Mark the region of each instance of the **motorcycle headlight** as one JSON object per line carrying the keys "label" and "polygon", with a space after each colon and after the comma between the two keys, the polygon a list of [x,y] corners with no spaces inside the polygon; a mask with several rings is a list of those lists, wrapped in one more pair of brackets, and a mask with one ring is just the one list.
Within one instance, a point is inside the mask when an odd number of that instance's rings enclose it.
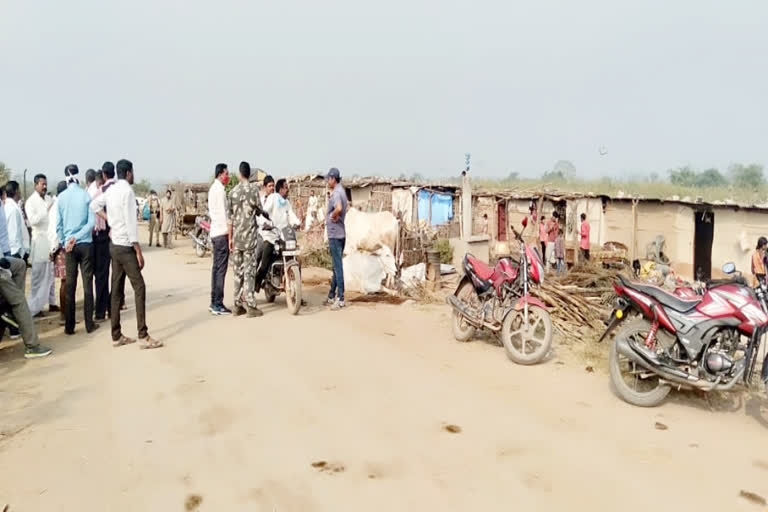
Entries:
{"label": "motorcycle headlight", "polygon": [[285,247],[287,248],[285,249],[291,251],[296,249],[296,241],[292,240],[290,241],[286,241]]}

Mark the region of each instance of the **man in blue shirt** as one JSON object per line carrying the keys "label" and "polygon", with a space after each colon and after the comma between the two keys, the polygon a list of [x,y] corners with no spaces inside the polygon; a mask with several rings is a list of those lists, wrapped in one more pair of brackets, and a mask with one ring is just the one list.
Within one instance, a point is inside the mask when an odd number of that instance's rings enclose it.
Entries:
{"label": "man in blue shirt", "polygon": [[331,168],[327,175],[328,185],[331,190],[326,217],[326,226],[333,271],[328,300],[332,310],[339,310],[345,307],[344,297],[345,289],[343,266],[343,255],[346,237],[345,226],[345,218],[348,207],[348,201],[345,190],[341,183],[340,171],[336,168]]}
{"label": "man in blue shirt", "polygon": [[93,253],[92,233],[96,219],[90,208],[90,197],[86,190],[81,187],[75,177],[79,172],[77,165],[71,164],[65,168],[65,174],[69,183],[67,189],[58,196],[57,207],[58,213],[57,234],[61,247],[65,249],[66,275],[65,333],[72,336],[75,332],[75,299],[78,271],[78,267],[81,274],[84,291],[84,319],[87,333],[91,333],[99,327],[94,321]]}

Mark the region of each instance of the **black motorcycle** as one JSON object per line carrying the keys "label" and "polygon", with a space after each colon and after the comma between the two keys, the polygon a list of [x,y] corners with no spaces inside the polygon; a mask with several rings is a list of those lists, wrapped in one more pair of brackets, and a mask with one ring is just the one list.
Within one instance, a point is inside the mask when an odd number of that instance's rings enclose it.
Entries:
{"label": "black motorcycle", "polygon": [[278,231],[279,236],[274,246],[273,259],[268,272],[264,279],[263,288],[267,302],[273,303],[277,295],[284,292],[289,312],[293,315],[298,314],[302,304],[302,288],[300,264],[298,258],[300,253],[295,229],[291,227],[286,227],[282,229],[272,227],[267,229]]}

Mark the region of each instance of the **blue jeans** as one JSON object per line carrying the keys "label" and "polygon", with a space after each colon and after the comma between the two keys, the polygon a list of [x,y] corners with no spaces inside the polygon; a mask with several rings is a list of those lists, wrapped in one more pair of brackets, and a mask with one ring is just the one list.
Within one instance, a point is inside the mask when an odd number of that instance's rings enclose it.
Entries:
{"label": "blue jeans", "polygon": [[329,246],[332,262],[333,272],[329,294],[329,299],[334,299],[338,288],[338,299],[342,302],[344,299],[344,284],[343,261],[343,253],[345,245],[345,239],[341,239],[329,239]]}

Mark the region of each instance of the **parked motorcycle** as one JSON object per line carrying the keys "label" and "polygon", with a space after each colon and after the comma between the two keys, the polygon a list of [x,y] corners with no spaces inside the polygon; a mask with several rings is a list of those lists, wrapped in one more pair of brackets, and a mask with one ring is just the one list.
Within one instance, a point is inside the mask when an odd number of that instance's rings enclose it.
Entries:
{"label": "parked motorcycle", "polygon": [[551,319],[544,303],[529,294],[531,283],[541,283],[544,275],[544,265],[536,250],[524,242],[522,235],[527,225],[527,218],[523,218],[521,233],[511,227],[514,235],[520,245],[520,262],[515,262],[510,258],[501,258],[493,268],[485,264],[470,254],[465,255],[463,262],[464,275],[454,294],[448,297],[447,301],[453,308],[453,334],[458,341],[469,341],[477,329],[486,329],[499,335],[509,358],[519,364],[529,365],[539,363],[548,353],[552,344],[553,328]]}
{"label": "parked motorcycle", "polygon": [[210,218],[206,215],[196,216],[194,229],[190,234],[191,237],[195,246],[195,252],[197,256],[201,258],[205,256],[206,252],[212,252],[213,247],[210,236]]}
{"label": "parked motorcycle", "polygon": [[763,362],[760,380],[756,382],[761,341],[768,328],[768,310],[765,299],[765,290],[758,286],[757,291],[750,288],[733,263],[727,263],[722,269],[730,278],[709,281],[702,296],[681,297],[654,286],[632,282],[620,275],[614,286],[617,294],[616,304],[609,324],[600,342],[631,313],[638,314],[616,334],[610,351],[609,364],[611,382],[621,398],[630,404],[646,407],[659,406],[673,387],[697,388],[706,391],[728,391],[741,381],[747,386],[763,383],[768,377],[768,361]]}
{"label": "parked motorcycle", "polygon": [[274,248],[273,261],[264,280],[263,288],[267,302],[272,303],[278,294],[285,292],[289,312],[293,315],[298,314],[302,304],[302,290],[301,271],[298,257],[300,253],[295,229],[291,227],[286,227],[282,229],[270,228],[279,232],[279,236]]}

